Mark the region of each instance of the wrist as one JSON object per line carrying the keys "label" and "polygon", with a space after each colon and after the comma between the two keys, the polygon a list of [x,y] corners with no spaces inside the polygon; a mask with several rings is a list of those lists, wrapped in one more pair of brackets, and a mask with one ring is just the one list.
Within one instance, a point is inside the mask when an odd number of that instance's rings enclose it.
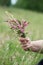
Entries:
{"label": "wrist", "polygon": [[31,41],[31,50],[34,52],[39,52],[41,49],[40,45],[36,42],[38,41]]}

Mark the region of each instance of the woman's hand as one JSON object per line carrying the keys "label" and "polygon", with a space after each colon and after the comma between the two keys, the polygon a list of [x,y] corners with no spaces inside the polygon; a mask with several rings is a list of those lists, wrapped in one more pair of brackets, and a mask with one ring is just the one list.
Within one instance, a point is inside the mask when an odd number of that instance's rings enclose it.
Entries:
{"label": "woman's hand", "polygon": [[32,41],[31,42],[29,38],[22,38],[22,37],[18,40],[20,40],[22,48],[26,51],[29,51],[27,50],[31,49],[31,51],[36,52],[42,51],[40,52],[43,53],[43,40]]}
{"label": "woman's hand", "polygon": [[29,38],[26,38],[20,37],[20,39],[19,39],[21,43],[22,48],[26,51],[30,49],[31,45],[31,42]]}

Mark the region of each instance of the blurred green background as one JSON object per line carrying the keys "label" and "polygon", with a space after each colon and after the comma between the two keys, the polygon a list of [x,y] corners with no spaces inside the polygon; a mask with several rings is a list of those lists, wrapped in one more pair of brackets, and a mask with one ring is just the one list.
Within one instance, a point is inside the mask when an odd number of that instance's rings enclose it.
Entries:
{"label": "blurred green background", "polygon": [[43,11],[43,0],[0,0],[0,5],[5,6],[12,6],[21,8],[34,10],[41,11]]}
{"label": "blurred green background", "polygon": [[30,23],[26,29],[26,33],[28,31],[27,37],[28,37],[32,40],[38,40],[42,39],[43,41],[43,0],[0,0],[0,65],[36,65],[38,62],[39,61],[42,59],[43,59],[43,54],[37,53],[30,51],[25,51],[23,50],[19,41],[17,37],[16,33],[11,30],[7,22],[4,21],[8,20],[8,18],[5,13],[5,11],[7,11],[14,15],[14,17],[21,21],[23,19],[24,19],[28,22],[30,22]]}

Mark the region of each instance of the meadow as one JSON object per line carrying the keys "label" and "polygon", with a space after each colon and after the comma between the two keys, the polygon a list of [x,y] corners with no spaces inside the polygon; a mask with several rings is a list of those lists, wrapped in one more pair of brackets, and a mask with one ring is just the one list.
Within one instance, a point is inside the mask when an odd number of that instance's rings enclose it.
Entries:
{"label": "meadow", "polygon": [[21,9],[15,8],[9,7],[11,8],[4,7],[0,7],[0,65],[34,65],[43,58],[43,54],[37,53],[30,51],[24,51],[21,46],[17,36],[16,33],[11,30],[7,22],[5,22],[8,18],[5,13],[5,11],[9,11],[10,13],[14,15],[14,17],[21,21],[21,19],[25,19],[27,22],[31,22],[30,23],[27,28],[26,31],[28,31],[27,37],[28,37],[32,40],[38,40],[43,39],[43,13],[33,11]]}

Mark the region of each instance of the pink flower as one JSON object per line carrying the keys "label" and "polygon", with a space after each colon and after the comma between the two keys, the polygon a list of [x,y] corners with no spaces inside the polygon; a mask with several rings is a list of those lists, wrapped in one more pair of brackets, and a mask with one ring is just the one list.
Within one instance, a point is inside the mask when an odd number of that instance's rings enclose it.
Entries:
{"label": "pink flower", "polygon": [[13,27],[13,29],[17,29],[17,26],[13,25],[15,24],[9,23],[12,30]]}
{"label": "pink flower", "polygon": [[11,22],[7,21],[10,23],[11,29],[13,29],[19,31],[18,35],[19,34],[20,36],[21,32],[24,36],[25,34],[25,28],[28,24],[29,23],[24,20],[21,22],[15,19],[12,20],[9,21]]}
{"label": "pink flower", "polygon": [[18,29],[22,28],[21,27],[21,25],[17,25]]}
{"label": "pink flower", "polygon": [[22,27],[25,28],[28,24],[29,23],[24,20],[22,20]]}
{"label": "pink flower", "polygon": [[20,29],[21,32],[24,33],[24,29]]}
{"label": "pink flower", "polygon": [[11,28],[16,29],[18,28],[15,26],[11,26]]}
{"label": "pink flower", "polygon": [[19,30],[23,33],[24,33],[24,29],[20,26],[22,25],[19,25],[17,26]]}
{"label": "pink flower", "polygon": [[23,23],[24,28],[25,27],[29,24],[25,21],[24,23]]}

